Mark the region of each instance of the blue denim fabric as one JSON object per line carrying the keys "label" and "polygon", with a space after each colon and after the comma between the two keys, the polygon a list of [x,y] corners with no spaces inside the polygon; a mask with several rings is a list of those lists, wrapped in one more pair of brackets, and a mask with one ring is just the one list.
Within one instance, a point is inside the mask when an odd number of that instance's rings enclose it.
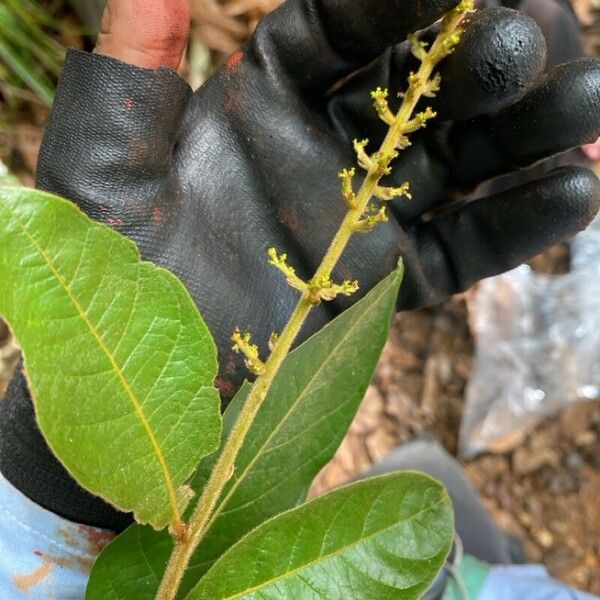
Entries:
{"label": "blue denim fabric", "polygon": [[101,550],[114,535],[110,532],[72,523],[38,506],[18,491],[0,473],[0,600],[82,600],[85,596],[85,590],[92,564]]}
{"label": "blue denim fabric", "polygon": [[513,565],[493,568],[481,589],[477,600],[597,600],[597,597],[574,589],[550,577],[545,568],[539,565]]}
{"label": "blue denim fabric", "polygon": [[[470,600],[597,600],[596,597],[576,590],[550,577],[544,567],[539,565],[527,565],[491,566],[470,556],[466,556],[453,573],[443,595],[442,600],[462,600],[466,594]],[[463,593],[459,585],[459,578],[462,583]]]}

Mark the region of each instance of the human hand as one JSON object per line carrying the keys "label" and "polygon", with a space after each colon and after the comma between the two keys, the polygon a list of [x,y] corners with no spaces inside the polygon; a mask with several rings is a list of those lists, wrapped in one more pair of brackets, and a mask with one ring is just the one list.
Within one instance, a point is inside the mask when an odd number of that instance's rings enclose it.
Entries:
{"label": "human hand", "polygon": [[[73,118],[66,112],[55,114],[40,166],[40,183],[78,201],[93,217],[109,222],[136,241],[145,256],[177,272],[184,279],[216,336],[223,365],[219,384],[229,397],[245,375],[242,362],[230,351],[229,335],[236,324],[253,331],[263,350],[271,331],[281,328],[297,297],[266,262],[265,251],[270,244],[287,251],[301,275],[309,278],[344,214],[336,173],[354,163],[351,139],[369,137],[373,149],[385,130],[370,106],[369,91],[379,85],[389,86],[392,96],[402,89],[414,62],[403,40],[407,32],[426,25],[455,2],[407,6],[389,3],[323,1],[319,3],[291,0],[265,19],[250,42],[191,98],[181,122],[166,124],[161,113],[148,117],[149,104],[164,112],[166,89],[147,90],[126,114],[111,113],[111,132],[100,139],[81,133],[80,140],[104,151],[85,159],[85,172],[110,172],[101,189],[90,184],[89,175],[62,177],[61,186],[55,187],[58,154],[52,147],[68,126],[60,118]],[[487,9],[476,14],[459,50],[442,66],[443,90],[433,104],[440,114],[436,122],[413,138],[413,146],[399,158],[391,184],[410,180],[414,199],[393,204],[394,219],[372,235],[356,238],[340,265],[339,277],[359,279],[365,292],[394,266],[400,254],[407,264],[407,276],[399,300],[399,308],[412,308],[437,302],[482,278],[506,270],[585,226],[597,208],[597,182],[589,172],[575,169],[557,172],[537,182],[497,197],[465,205],[469,193],[477,184],[588,140],[600,126],[594,95],[598,89],[598,64],[586,60],[561,69],[536,88],[544,67],[545,43],[532,20],[506,9]],[[112,46],[112,56],[123,59],[135,38],[139,47],[161,47],[172,31],[183,32],[187,26],[166,23],[158,34],[154,21],[134,23],[135,7],[114,1],[108,24],[129,46]],[[344,306],[344,301],[322,307],[306,331],[314,331]],[[116,130],[132,128],[129,139],[135,139],[134,155],[125,161]],[[169,62],[153,54],[154,65]],[[333,85],[351,75],[346,83],[331,91]],[[276,299],[277,310],[270,309],[268,299]],[[158,15],[165,5],[151,3]],[[450,208],[450,215],[429,218]],[[109,53],[102,37],[98,48]],[[90,123],[90,132],[97,133],[97,123]]]}
{"label": "human hand", "polygon": [[95,51],[99,54],[109,56],[130,64],[145,68],[156,68],[166,66],[176,70],[180,64],[188,39],[190,19],[190,0],[108,0],[103,17]]}
{"label": "human hand", "polygon": [[[457,0],[290,0],[264,20],[250,41],[194,95],[171,71],[141,69],[99,56],[76,53],[69,55],[37,169],[39,186],[76,201],[88,214],[116,228],[136,241],[144,257],[174,271],[183,279],[214,333],[220,353],[220,387],[224,397],[230,397],[246,374],[242,359],[231,352],[230,334],[235,326],[251,330],[264,353],[271,332],[281,330],[298,297],[266,259],[270,245],[287,252],[300,277],[310,277],[345,213],[337,172],[355,163],[351,139],[369,137],[374,149],[385,130],[370,106],[369,92],[378,85],[389,87],[392,99],[403,87],[413,61],[403,40],[407,33],[429,24],[455,4]],[[600,65],[585,59],[561,67],[542,80],[545,46],[538,27],[527,17],[502,8],[479,11],[456,53],[442,65],[442,91],[435,101],[438,119],[413,137],[413,144],[397,161],[390,184],[411,181],[413,201],[400,200],[392,206],[392,219],[368,236],[355,236],[336,273],[338,279],[358,279],[363,293],[394,268],[400,255],[406,262],[406,278],[397,304],[401,310],[435,303],[482,278],[502,272],[584,228],[597,212],[600,199],[599,183],[591,172],[575,167],[558,170],[541,179],[493,197],[471,202],[469,193],[480,183],[600,136]],[[79,490],[52,458],[35,426],[23,376],[18,377],[0,408],[13,420],[0,431],[0,470],[10,481],[40,505],[78,521],[112,528],[120,523],[102,502]],[[132,31],[152,30],[141,20],[121,30],[120,17],[108,25],[96,51],[142,67],[177,66],[183,45],[168,58],[149,49],[171,50],[163,32],[131,52]],[[305,337],[345,307],[341,301],[321,305],[307,326]],[[114,2],[114,15],[127,4]]]}

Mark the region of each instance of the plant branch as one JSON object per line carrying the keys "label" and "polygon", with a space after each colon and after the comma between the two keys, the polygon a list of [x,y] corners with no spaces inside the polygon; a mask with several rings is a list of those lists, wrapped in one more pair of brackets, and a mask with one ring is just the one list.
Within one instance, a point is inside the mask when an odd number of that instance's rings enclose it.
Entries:
{"label": "plant branch", "polygon": [[187,526],[187,534],[184,539],[177,540],[157,596],[158,600],[174,600],[192,555],[218,513],[217,504],[226,485],[233,474],[238,454],[275,377],[313,307],[323,300],[331,300],[338,293],[349,293],[355,286],[350,281],[338,286],[331,283],[331,275],[353,235],[360,231],[369,231],[379,222],[386,220],[385,207],[377,211],[369,204],[374,196],[386,201],[401,195],[409,196],[407,183],[399,188],[383,188],[379,185],[381,178],[391,173],[391,164],[401,150],[410,145],[407,134],[423,127],[435,114],[430,108],[412,118],[415,109],[422,97],[431,97],[439,90],[440,76],[432,74],[439,62],[449,55],[459,42],[465,15],[473,11],[474,0],[463,0],[443,18],[441,30],[429,51],[414,35],[410,39],[414,54],[421,62],[418,72],[410,74],[408,87],[399,110],[395,115],[390,111],[387,101],[388,92],[379,88],[372,93],[375,108],[385,122],[389,124],[389,130],[379,150],[369,157],[365,150],[368,141],[355,142],[359,163],[367,172],[359,191],[355,194],[351,189],[354,169],[341,171],[342,191],[348,210],[313,279],[305,283],[297,278],[294,271],[285,262],[285,255],[278,257],[272,249],[269,253],[272,263],[286,274],[289,284],[301,292],[301,297],[285,328],[274,345],[272,353],[265,363],[260,362],[248,335],[235,334],[236,348],[246,353],[250,364],[260,364],[261,373],[255,382],[221,453]]}

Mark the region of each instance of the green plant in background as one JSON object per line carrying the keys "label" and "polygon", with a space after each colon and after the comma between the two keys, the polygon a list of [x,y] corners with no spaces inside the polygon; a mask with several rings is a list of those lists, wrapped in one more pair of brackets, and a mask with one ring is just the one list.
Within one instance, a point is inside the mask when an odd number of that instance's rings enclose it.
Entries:
{"label": "green plant in background", "polygon": [[134,244],[106,226],[91,221],[69,202],[41,192],[6,187],[0,194],[0,313],[6,317],[24,351],[25,365],[40,427],[55,454],[82,485],[122,510],[131,511],[138,522],[108,546],[94,566],[87,598],[188,598],[327,597],[345,596],[372,598],[418,598],[443,565],[454,535],[451,503],[442,485],[419,473],[397,473],[349,485],[303,505],[312,478],[331,459],[351,423],[373,373],[389,329],[402,276],[401,266],[360,300],[295,351],[289,352],[310,311],[319,303],[356,292],[359,282],[333,283],[331,276],[352,235],[368,232],[387,219],[385,203],[410,193],[408,182],[397,188],[382,187],[380,180],[391,173],[393,160],[410,144],[409,136],[436,116],[431,107],[414,114],[420,101],[437,93],[441,79],[434,69],[459,43],[465,15],[473,10],[473,0],[464,0],[443,19],[438,36],[429,48],[414,35],[409,39],[420,69],[411,74],[397,114],[390,109],[387,89],[372,92],[375,109],[389,130],[379,150],[367,154],[368,140],[354,141],[359,166],[366,174],[356,190],[357,168],[344,169],[339,175],[347,213],[316,274],[309,281],[300,280],[285,256],[270,248],[269,261],[301,295],[285,330],[271,338],[272,355],[263,362],[248,333],[234,332],[234,348],[245,355],[248,367],[258,376],[254,384],[245,384],[220,419],[218,396],[212,384],[217,371],[215,345],[184,286],[169,272],[142,261]]}
{"label": "green plant in background", "polygon": [[67,0],[69,4],[77,14],[80,20],[85,26],[90,35],[94,34],[98,31],[104,9],[106,5],[106,0]]}
{"label": "green plant in background", "polygon": [[49,106],[53,100],[56,80],[61,70],[64,57],[64,47],[53,38],[58,37],[64,26],[53,16],[59,6],[52,10],[36,0],[4,0],[0,6],[0,79],[3,83],[5,96],[18,98],[23,96],[22,90],[27,89],[34,93],[40,101]]}

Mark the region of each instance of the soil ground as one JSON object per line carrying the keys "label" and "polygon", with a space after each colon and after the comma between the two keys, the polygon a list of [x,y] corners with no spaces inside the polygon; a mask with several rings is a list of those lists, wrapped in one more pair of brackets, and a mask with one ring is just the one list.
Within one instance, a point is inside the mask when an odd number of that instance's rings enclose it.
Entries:
{"label": "soil ground", "polygon": [[[500,454],[486,454],[464,463],[467,474],[480,494],[484,504],[501,528],[522,540],[528,561],[544,563],[554,576],[581,589],[600,595],[600,401],[574,405],[537,426],[524,441]],[[451,453],[456,453],[465,389],[473,366],[474,342],[469,325],[466,298],[462,295],[437,308],[398,315],[374,379],[350,432],[331,464],[323,470],[312,487],[315,494],[343,483],[382,458],[396,446],[424,433],[434,433]],[[220,5],[197,0],[196,33],[213,49],[211,61],[216,61],[244,38],[259,16],[280,0],[223,0]],[[44,111],[35,109],[34,117],[19,123],[11,140],[12,166],[30,183],[40,137],[39,123],[46,117]],[[593,0],[576,0],[576,9],[586,29],[586,42],[589,54],[598,54],[600,49],[599,5],[594,6]],[[0,323],[0,398],[18,355],[5,328]],[[560,272],[565,265],[565,248],[555,248],[535,261],[536,268],[547,272]]]}
{"label": "soil ground", "polygon": [[[499,454],[485,454],[463,464],[484,505],[502,530],[522,541],[527,562],[543,563],[552,575],[580,589],[600,595],[600,405],[599,400],[574,405],[541,423],[522,441]],[[436,308],[398,315],[375,376],[350,432],[333,460],[318,477],[313,487],[314,495],[344,482],[383,457],[399,444],[427,433],[436,435],[450,453],[456,455],[465,389],[473,367],[474,341],[469,324],[466,297],[461,295]],[[586,48],[588,55],[600,55],[600,2],[577,0],[574,4],[584,29]],[[563,272],[568,264],[568,249],[559,245],[531,262],[536,271],[553,274]],[[468,293],[477,294],[476,288]]]}
{"label": "soil ground", "polygon": [[[574,405],[555,417],[547,420],[531,431],[526,440],[502,454],[485,454],[471,461],[463,462],[468,476],[480,494],[483,503],[502,530],[514,536],[523,543],[527,561],[543,563],[554,576],[581,589],[600,595],[600,511],[598,504],[600,489],[600,401]],[[320,475],[312,488],[315,494],[343,483],[382,458],[396,446],[424,433],[434,433],[450,453],[456,452],[465,388],[472,369],[474,345],[469,327],[465,298],[457,298],[436,309],[398,315],[374,379],[349,434],[332,462]]]}

